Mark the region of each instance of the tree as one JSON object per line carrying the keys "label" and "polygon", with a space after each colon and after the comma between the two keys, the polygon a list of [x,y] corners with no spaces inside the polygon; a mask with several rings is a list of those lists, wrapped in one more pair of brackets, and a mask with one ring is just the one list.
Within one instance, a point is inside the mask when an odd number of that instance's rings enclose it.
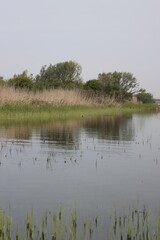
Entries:
{"label": "tree", "polygon": [[145,89],[140,89],[139,93],[136,95],[138,101],[143,103],[146,104],[151,103],[155,103],[155,101],[152,94],[148,92],[147,93]]}
{"label": "tree", "polygon": [[33,86],[33,82],[32,75],[28,76],[27,70],[24,71],[20,74],[12,76],[14,77],[8,80],[8,85],[10,86],[14,86],[15,88],[26,89],[31,90],[31,89]]}
{"label": "tree", "polygon": [[6,82],[2,76],[0,76],[0,86],[4,86],[6,83]]}
{"label": "tree", "polygon": [[102,86],[101,82],[95,79],[87,81],[84,85],[84,89],[88,91],[92,91],[93,93],[98,94],[102,92]]}
{"label": "tree", "polygon": [[120,101],[125,101],[123,100],[131,98],[133,94],[137,91],[138,84],[136,79],[131,73],[125,72],[116,72],[116,71],[112,73],[111,72],[107,73],[103,73],[98,75],[98,79],[101,83],[103,88],[103,92],[111,97],[115,97],[116,99]]}
{"label": "tree", "polygon": [[72,88],[81,83],[81,77],[80,77],[82,69],[80,65],[78,63],[71,61],[66,61],[66,62],[55,64],[57,65],[51,65],[51,64],[47,67],[48,66],[43,66],[40,71],[40,73],[36,76],[35,81],[35,85],[40,89],[47,88],[45,89],[54,88]]}

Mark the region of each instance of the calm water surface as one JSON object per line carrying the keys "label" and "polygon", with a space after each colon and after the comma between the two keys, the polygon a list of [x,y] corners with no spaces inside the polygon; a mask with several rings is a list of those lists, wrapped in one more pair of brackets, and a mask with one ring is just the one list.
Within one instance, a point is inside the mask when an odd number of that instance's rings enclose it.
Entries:
{"label": "calm water surface", "polygon": [[63,123],[57,122],[50,122],[49,124],[33,125],[6,125],[0,126],[0,208],[10,208],[17,221],[21,221],[27,210],[33,209],[37,215],[43,213],[45,209],[52,210],[57,209],[61,205],[64,210],[76,207],[77,211],[83,216],[87,215],[91,216],[97,213],[101,215],[112,212],[114,208],[119,209],[123,209],[132,204],[134,204],[138,201],[152,208],[159,206],[160,200],[160,190],[159,192],[160,181],[160,114],[148,114],[144,115],[133,115],[128,117],[124,116],[113,117],[83,118],[78,121],[71,121]]}

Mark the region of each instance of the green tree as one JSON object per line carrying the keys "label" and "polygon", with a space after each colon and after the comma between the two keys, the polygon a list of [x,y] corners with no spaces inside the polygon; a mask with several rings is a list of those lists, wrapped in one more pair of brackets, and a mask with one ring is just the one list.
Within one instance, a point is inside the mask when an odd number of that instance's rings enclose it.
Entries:
{"label": "green tree", "polygon": [[95,79],[91,80],[88,80],[84,85],[84,89],[90,91],[91,91],[96,94],[100,94],[102,91],[102,86],[101,82]]}
{"label": "green tree", "polygon": [[37,88],[41,89],[46,88],[46,89],[53,88],[73,88],[77,86],[81,85],[81,77],[80,77],[82,69],[80,65],[78,63],[71,61],[66,61],[66,62],[55,64],[57,65],[51,65],[51,64],[47,67],[48,66],[43,66],[40,71],[40,73],[36,76],[35,80],[35,84]]}
{"label": "green tree", "polygon": [[2,76],[0,76],[0,86],[5,86],[6,84],[6,82]]}
{"label": "green tree", "polygon": [[107,73],[103,73],[98,75],[98,80],[101,82],[103,90],[102,90],[103,92],[111,97],[115,97],[118,101],[123,101],[127,99],[131,98],[134,93],[137,92],[138,84],[137,80],[136,79],[131,73],[125,72],[116,72],[116,71],[112,73],[111,72]]}
{"label": "green tree", "polygon": [[33,82],[32,75],[28,76],[28,74],[26,70],[24,71],[20,74],[12,76],[14,77],[8,80],[8,85],[10,86],[14,86],[15,88],[26,89],[31,90],[33,86]]}
{"label": "green tree", "polygon": [[152,94],[148,92],[147,93],[145,89],[140,89],[139,93],[136,95],[138,101],[143,103],[146,104],[151,103],[155,103],[155,101]]}

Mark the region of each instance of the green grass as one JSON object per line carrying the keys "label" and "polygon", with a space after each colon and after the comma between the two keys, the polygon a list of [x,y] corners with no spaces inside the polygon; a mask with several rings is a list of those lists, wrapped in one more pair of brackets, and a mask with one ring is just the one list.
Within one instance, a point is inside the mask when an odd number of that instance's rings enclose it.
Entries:
{"label": "green grass", "polygon": [[58,120],[64,121],[63,120],[75,119],[85,117],[100,116],[114,115],[131,114],[137,112],[155,111],[156,109],[156,105],[150,105],[134,104],[126,103],[126,104],[111,106],[80,106],[76,105],[68,106],[61,106],[63,105],[56,106],[47,104],[45,105],[35,105],[19,104],[15,105],[7,104],[0,106],[0,123],[12,122],[13,123],[34,122],[32,123],[44,122],[48,122],[53,120],[57,121]]}
{"label": "green grass", "polygon": [[[159,211],[155,216],[150,217],[148,209],[144,205],[141,209],[133,207],[128,209],[124,214],[119,215],[115,213],[111,216],[106,216],[105,221],[102,225],[105,224],[106,226],[102,228],[101,223],[102,223],[99,215],[91,218],[87,220],[80,220],[77,213],[75,209],[71,210],[68,216],[64,216],[63,212],[61,207],[57,212],[53,213],[46,211],[39,224],[37,224],[34,218],[33,211],[27,214],[24,220],[24,231],[22,232],[14,221],[11,216],[7,216],[4,211],[0,211],[0,239],[4,240],[8,240],[15,239],[19,240],[23,239],[28,240],[79,240],[103,239],[116,240],[160,240],[160,215]],[[13,231],[13,226],[17,226],[15,231]]]}

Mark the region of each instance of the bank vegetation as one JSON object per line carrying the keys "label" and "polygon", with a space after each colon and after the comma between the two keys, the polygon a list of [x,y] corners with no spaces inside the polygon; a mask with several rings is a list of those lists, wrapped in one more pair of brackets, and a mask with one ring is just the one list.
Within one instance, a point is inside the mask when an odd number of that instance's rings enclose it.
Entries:
{"label": "bank vegetation", "polygon": [[50,90],[48,89],[33,91],[25,89],[21,89],[7,86],[1,86],[0,89],[0,105],[13,104],[11,105],[20,104],[46,105],[47,104],[56,106],[63,105],[71,106],[76,105],[87,105],[85,106],[94,105],[94,106],[101,105],[116,105],[117,103],[115,99],[110,97],[104,96],[105,95],[98,96],[92,93],[78,89],[52,89]]}
{"label": "bank vegetation", "polygon": [[[15,74],[9,79],[5,79],[2,77],[0,77],[0,86],[2,86],[0,98],[0,104],[10,101],[13,103],[21,102],[34,103],[40,103],[38,102],[53,104],[72,104],[76,105],[101,104],[109,104],[114,102],[123,103],[127,101],[132,101],[133,97],[137,99],[140,103],[153,103],[154,101],[152,93],[147,93],[145,89],[140,89],[138,81],[132,73],[128,72],[105,72],[99,73],[96,79],[91,79],[83,81],[81,74],[82,72],[82,68],[77,62],[71,61],[65,61],[67,62],[58,63],[53,65],[51,64],[48,66],[42,66],[39,73],[33,77],[33,74],[28,74],[28,71],[26,70],[19,74]],[[7,87],[6,89],[3,87]]]}
{"label": "bank vegetation", "polygon": [[114,97],[98,96],[87,92],[82,90],[76,89],[58,89],[44,90],[34,91],[22,89],[17,89],[13,87],[4,86],[0,88],[0,124],[23,123],[35,123],[55,121],[66,121],[72,119],[77,119],[86,117],[99,116],[108,116],[137,113],[138,112],[154,111],[157,109],[157,105],[153,104],[147,104],[135,103],[128,101],[121,103],[116,101]]}

